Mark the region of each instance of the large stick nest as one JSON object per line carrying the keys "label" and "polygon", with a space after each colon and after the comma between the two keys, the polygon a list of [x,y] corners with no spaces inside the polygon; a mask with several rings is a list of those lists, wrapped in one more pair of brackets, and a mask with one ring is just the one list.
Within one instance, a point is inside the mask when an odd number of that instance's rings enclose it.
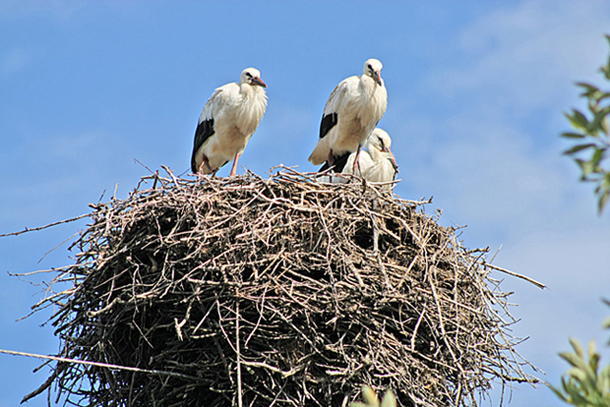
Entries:
{"label": "large stick nest", "polygon": [[415,202],[398,199],[389,192],[359,180],[346,184],[322,184],[286,168],[266,180],[252,173],[232,178],[206,178],[196,181],[155,175],[144,179],[150,189],[137,189],[126,199],[93,205],[92,221],[71,248],[77,251],[75,264],[59,270],[54,283],[71,281],[71,287],[45,299],[36,306],[60,305],[51,320],[61,341],[61,357],[145,369],[137,372],[104,366],[59,362],[50,380],[74,404],[92,406],[345,406],[357,397],[363,383],[378,389],[393,389],[401,406],[472,406],[496,383],[534,381],[520,369],[525,362],[514,350],[515,339],[510,337],[508,327],[513,321],[506,307],[506,295],[490,276],[482,253],[463,249],[453,228],[442,227]]}

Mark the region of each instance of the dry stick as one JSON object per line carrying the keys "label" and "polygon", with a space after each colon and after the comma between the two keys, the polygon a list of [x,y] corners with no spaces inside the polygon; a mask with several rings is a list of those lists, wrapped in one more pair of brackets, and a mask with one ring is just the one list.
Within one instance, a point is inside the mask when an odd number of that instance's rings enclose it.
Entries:
{"label": "dry stick", "polygon": [[455,363],[460,371],[462,375],[466,375],[462,366],[459,362],[456,356],[454,351],[450,345],[447,338],[447,334],[445,330],[445,324],[441,308],[440,303],[432,277],[436,269],[434,265],[436,262],[436,257],[439,252],[437,250],[432,257],[431,264],[433,265],[433,269],[430,269],[430,273],[428,273],[428,280],[435,300],[438,313],[439,321],[439,325],[441,329],[442,335],[443,340]]}
{"label": "dry stick", "polygon": [[426,303],[424,303],[422,311],[418,319],[414,328],[413,333],[411,339],[411,351],[414,352],[415,350],[415,340],[417,333],[419,327],[421,323],[426,310]]}
{"label": "dry stick", "polygon": [[505,269],[501,267],[486,263],[485,261],[478,263],[480,264],[484,267],[488,267],[495,270],[508,274],[515,277],[520,278],[529,282],[533,284],[541,289],[547,288],[545,285],[531,278],[509,270]]}
{"label": "dry stick", "polygon": [[242,394],[242,389],[241,366],[240,333],[240,328],[239,293],[239,289],[236,289],[236,347],[237,369],[238,407],[243,407]]}
{"label": "dry stick", "polygon": [[34,391],[24,396],[20,403],[21,404],[38,395],[50,387],[52,383],[59,374],[63,369],[63,363],[60,367],[59,363],[57,367],[45,382]]}
{"label": "dry stick", "polygon": [[[166,178],[158,180],[158,190],[135,191],[127,201],[113,201],[92,214],[95,222],[74,245],[82,250],[77,256],[78,262],[71,271],[76,279],[89,278],[87,271],[119,284],[118,269],[110,279],[99,270],[110,270],[133,253],[130,248],[142,249],[144,257],[128,259],[130,266],[139,267],[138,277],[142,277],[153,262],[145,256],[154,251],[165,256],[162,275],[154,285],[138,279],[131,281],[132,287],[122,286],[114,289],[127,295],[125,304],[131,311],[137,298],[160,299],[163,307],[166,293],[190,296],[202,306],[197,327],[206,326],[203,335],[211,338],[218,349],[213,366],[236,364],[235,356],[224,355],[217,341],[231,330],[232,316],[212,313],[214,307],[233,313],[237,304],[238,337],[244,329],[246,340],[244,346],[238,341],[238,364],[264,369],[261,389],[242,382],[243,404],[249,394],[255,393],[253,404],[260,401],[259,396],[274,403],[286,402],[292,405],[319,404],[321,389],[307,388],[309,382],[296,383],[295,398],[277,393],[279,382],[290,383],[280,377],[301,368],[299,378],[316,377],[309,369],[318,366],[341,374],[339,384],[349,389],[358,378],[348,366],[356,366],[352,350],[362,351],[373,356],[376,369],[381,372],[398,372],[391,375],[366,374],[362,377],[407,389],[414,399],[427,400],[417,405],[432,405],[443,399],[459,405],[469,403],[475,406],[474,389],[484,390],[488,381],[484,376],[522,375],[511,367],[513,363],[521,363],[522,357],[516,353],[505,356],[497,354],[511,343],[497,343],[495,337],[486,339],[478,335],[492,334],[507,324],[482,302],[496,301],[503,311],[507,304],[501,290],[485,289],[486,281],[495,287],[489,276],[490,271],[466,254],[452,255],[453,247],[447,248],[445,243],[451,232],[437,226],[434,221],[410,208],[402,201],[389,199],[372,187],[361,192],[358,184],[319,186],[297,173],[272,177],[269,181],[239,176],[230,180],[216,179],[193,181]],[[338,341],[322,334],[327,325],[318,332],[309,332],[294,316],[305,315],[307,326],[315,330],[321,321],[311,313],[328,312],[329,303],[364,292],[385,309],[389,303],[417,304],[409,316],[416,326],[411,342],[401,343],[390,337],[386,324],[398,321],[377,312],[372,312],[374,327],[362,328],[350,346],[343,347],[343,335]],[[382,278],[376,262],[365,258],[372,253],[351,241],[350,233],[341,233],[337,225],[350,231],[367,217],[367,208],[378,222],[379,240],[397,242],[379,247],[389,279],[401,283],[391,295],[361,289]],[[467,319],[457,321],[456,336],[446,337],[448,343],[460,358],[456,361],[470,376],[471,381],[462,378],[455,363],[446,353],[433,355],[427,348],[408,352],[423,331],[441,335],[435,308],[440,306],[441,326],[462,315]],[[287,373],[273,366],[286,366],[278,353],[263,355],[256,353],[262,339],[276,333],[288,339],[311,345],[312,353],[306,361],[298,357]],[[144,247],[136,246],[143,230],[131,228],[136,222],[149,223],[160,216],[159,208],[170,208],[177,216],[169,226],[172,232],[169,236],[156,236],[155,242],[144,241]],[[324,272],[329,264],[344,261],[354,268],[363,264],[365,272],[355,277],[343,276],[342,269],[329,270],[335,284],[311,278]],[[97,300],[81,290],[52,300],[85,311],[88,302]],[[227,292],[233,291],[245,266],[258,270],[263,279],[241,284],[239,305]],[[450,263],[447,276],[444,266],[428,281],[420,276],[422,265],[436,263],[432,255],[440,247],[437,258]],[[307,243],[297,240],[303,235],[312,236],[312,244],[328,235],[334,244],[325,248],[318,244],[314,250],[321,253],[308,253]],[[416,374],[424,376],[424,365],[435,366],[431,376],[439,385],[433,393]],[[77,364],[55,378],[59,385],[78,378]],[[405,377],[399,368],[392,370],[398,354],[405,354],[408,362],[400,365],[412,372]],[[113,394],[98,396],[107,401],[125,396],[118,384],[111,382]],[[382,203],[379,208],[349,206],[371,197]],[[113,252],[104,239],[126,242],[127,251]],[[376,336],[376,329],[386,343],[382,349],[365,341],[367,336]],[[279,262],[266,254],[265,247],[287,249],[276,255],[287,259]],[[76,327],[64,321],[72,314],[57,317],[66,327],[68,338],[76,332]],[[81,358],[84,351],[67,342],[69,356]],[[183,234],[174,232],[176,223],[187,224],[192,221],[190,230]],[[385,219],[391,219],[400,232],[396,236],[384,226]],[[179,292],[186,281],[196,287],[193,293]],[[363,300],[352,317],[358,319],[361,310],[368,311],[368,306]],[[451,287],[460,277],[459,296],[451,295]],[[289,262],[310,268],[302,276]],[[306,306],[293,313],[284,307],[302,303]],[[416,244],[396,239],[411,233]],[[248,349],[264,359],[250,362]],[[263,200],[255,194],[265,188],[270,191]],[[176,312],[183,312],[187,300],[176,304]],[[229,373],[231,394],[238,387]],[[209,281],[214,273],[224,276],[225,280]],[[116,306],[100,315],[123,311]],[[276,398],[261,393],[274,388]],[[337,205],[337,196],[345,197],[344,205]],[[486,322],[494,329],[479,331]],[[336,290],[328,296],[317,294],[332,289]],[[433,289],[423,289],[428,282],[434,284]],[[138,402],[148,396],[143,393],[138,394]],[[270,225],[278,226],[279,234],[270,229]],[[188,266],[186,276],[177,274]],[[142,326],[147,335],[152,335],[147,326]],[[208,249],[214,245],[222,254]],[[219,318],[222,334],[215,325]],[[315,209],[321,206],[329,209],[320,212]],[[214,293],[221,294],[214,305]],[[225,221],[230,216],[241,221]],[[175,324],[173,311],[168,318]],[[473,326],[472,335],[464,335]],[[334,358],[342,356],[346,364]],[[315,232],[310,228],[318,221]],[[93,262],[98,253],[102,258]],[[293,229],[302,235],[292,235]],[[437,345],[444,343],[436,337]],[[102,377],[99,371],[92,376]],[[460,246],[452,241],[448,245]],[[224,244],[232,245],[229,251]],[[446,376],[450,383],[441,380]]]}
{"label": "dry stick", "polygon": [[86,365],[109,368],[108,369],[122,370],[159,375],[170,376],[199,381],[202,380],[197,377],[175,372],[163,371],[151,369],[145,369],[98,362],[87,361],[47,355],[43,355],[23,352],[0,349],[0,353],[19,356],[23,356],[47,360],[52,360],[60,362],[72,363]]}
{"label": "dry stick", "polygon": [[245,347],[247,348],[250,340],[258,328],[260,324],[263,317],[263,312],[265,308],[265,298],[267,291],[268,287],[266,285],[265,288],[262,294],[260,297],[261,304],[259,312],[259,317],[255,326],[247,338],[244,344]]}
{"label": "dry stick", "polygon": [[16,236],[27,232],[38,231],[46,229],[60,224],[68,223],[84,218],[92,216],[88,213],[76,217],[56,222],[39,227],[31,228],[26,228],[22,231],[0,234],[0,237]]}

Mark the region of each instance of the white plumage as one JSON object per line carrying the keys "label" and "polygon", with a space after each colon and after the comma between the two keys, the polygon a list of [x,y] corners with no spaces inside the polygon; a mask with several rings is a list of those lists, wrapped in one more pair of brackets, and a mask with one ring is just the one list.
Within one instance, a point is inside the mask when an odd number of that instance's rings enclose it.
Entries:
{"label": "white plumage", "polygon": [[260,78],[260,72],[254,68],[247,68],[241,74],[240,83],[230,83],[216,89],[205,105],[199,119],[195,135],[194,145],[191,162],[191,168],[194,174],[214,174],[232,159],[233,164],[230,176],[236,175],[237,163],[249,140],[257,128],[265,112],[267,104],[267,97],[264,89],[266,85]]}
{"label": "white plumage", "polygon": [[398,166],[390,149],[391,143],[391,139],[387,132],[379,128],[375,128],[366,141],[364,145],[365,150],[359,155],[359,171],[354,164],[356,157],[356,153],[352,153],[347,160],[343,173],[360,175],[363,178],[372,182],[389,182],[394,180],[398,171]]}
{"label": "white plumage", "polygon": [[[341,172],[350,153],[355,152],[358,156],[363,143],[383,116],[387,106],[387,92],[380,74],[383,65],[376,59],[369,59],[364,63],[363,75],[350,77],[340,82],[330,95],[325,107],[320,129],[320,138],[308,160],[315,165],[325,164],[321,171],[333,166],[335,172]],[[357,159],[353,165],[357,165]]]}

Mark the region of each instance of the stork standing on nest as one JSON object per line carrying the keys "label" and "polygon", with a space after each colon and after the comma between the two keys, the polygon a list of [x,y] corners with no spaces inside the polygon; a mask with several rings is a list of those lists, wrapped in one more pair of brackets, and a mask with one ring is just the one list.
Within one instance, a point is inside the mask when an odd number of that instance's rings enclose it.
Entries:
{"label": "stork standing on nest", "polygon": [[320,172],[332,167],[334,172],[342,172],[349,155],[355,151],[356,155],[353,165],[353,171],[355,172],[362,145],[383,116],[387,106],[387,92],[383,80],[380,75],[382,64],[378,59],[369,59],[364,63],[363,75],[350,77],[340,82],[330,95],[325,107],[320,128],[320,138],[314,150],[308,160],[316,166],[325,163]]}
{"label": "stork standing on nest", "polygon": [[366,141],[364,145],[365,150],[359,155],[359,167],[360,171],[354,171],[354,162],[356,158],[356,153],[351,153],[347,161],[342,173],[359,175],[366,180],[374,182],[389,182],[394,180],[398,171],[398,167],[393,154],[390,149],[391,143],[391,138],[387,132],[379,128],[375,128]]}
{"label": "stork standing on nest", "polygon": [[240,83],[230,83],[216,89],[210,98],[206,103],[200,116],[195,135],[194,146],[191,162],[191,168],[194,174],[215,174],[224,165],[233,160],[230,176],[236,175],[237,163],[249,140],[257,128],[265,112],[267,104],[267,97],[265,92],[266,84],[260,78],[260,72],[254,68],[247,68],[241,74]]}

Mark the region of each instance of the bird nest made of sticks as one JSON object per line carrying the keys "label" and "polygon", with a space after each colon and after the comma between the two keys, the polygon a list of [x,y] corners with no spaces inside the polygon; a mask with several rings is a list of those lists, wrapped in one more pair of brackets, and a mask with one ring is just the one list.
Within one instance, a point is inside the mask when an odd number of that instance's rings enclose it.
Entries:
{"label": "bird nest made of sticks", "polygon": [[[145,178],[128,199],[92,205],[91,222],[71,247],[76,263],[57,270],[53,283],[69,282],[71,287],[46,297],[35,308],[53,305],[58,309],[50,319],[60,339],[60,360],[48,382],[73,404],[91,406],[345,406],[358,397],[362,384],[395,391],[400,406],[473,406],[496,384],[536,381],[521,369],[526,362],[514,350],[515,338],[510,337],[508,327],[513,321],[508,312],[506,296],[494,279],[481,251],[469,251],[461,246],[454,229],[439,226],[436,219],[425,214],[421,203],[403,200],[387,191],[360,180],[344,184],[325,184],[285,167],[266,179],[249,172],[245,176],[191,180],[155,175]],[[89,361],[90,365],[66,360]]]}

